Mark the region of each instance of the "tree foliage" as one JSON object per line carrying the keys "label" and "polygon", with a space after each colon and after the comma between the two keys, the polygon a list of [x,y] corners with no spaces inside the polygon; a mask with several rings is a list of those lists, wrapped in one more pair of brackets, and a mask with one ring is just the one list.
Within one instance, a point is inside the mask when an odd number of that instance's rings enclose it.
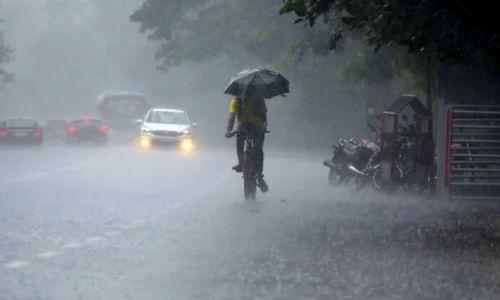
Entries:
{"label": "tree foliage", "polygon": [[[264,25],[262,21],[267,19],[272,14],[277,15],[277,10],[270,9],[269,1],[260,0],[251,2],[247,1],[212,1],[192,0],[182,1],[148,0],[131,17],[131,21],[141,23],[141,30],[148,33],[151,40],[160,42],[161,46],[157,53],[157,57],[163,61],[162,67],[166,68],[187,60],[194,60],[199,61],[222,54],[233,56],[241,55],[242,50],[258,56],[265,57],[268,52],[266,48],[260,47],[270,38],[276,37],[272,31],[277,27],[267,23]],[[262,30],[262,26],[266,26],[266,30]]]}
{"label": "tree foliage", "polygon": [[496,3],[488,1],[452,0],[401,0],[397,1],[389,0],[286,0],[280,12],[285,13],[294,12],[298,17],[297,22],[308,22],[312,27],[322,15],[328,22],[335,22],[335,29],[332,33],[332,47],[349,32],[359,32],[363,34],[365,41],[376,49],[389,45],[395,44],[407,47],[409,52],[431,56],[441,61],[462,62],[472,61],[478,54],[482,54],[483,59],[497,59],[500,50],[499,23],[500,12],[496,8]]}
{"label": "tree foliage", "polygon": [[[325,128],[347,128],[351,134],[360,128],[365,129],[364,123],[357,118],[352,118],[353,114],[360,114],[363,118],[364,110],[359,108],[367,101],[384,97],[390,99],[391,90],[387,87],[382,94],[378,93],[367,98],[359,95],[366,94],[366,90],[351,88],[353,84],[344,80],[343,69],[358,56],[359,43],[345,42],[347,51],[339,50],[335,56],[328,49],[328,39],[329,27],[323,23],[313,27],[293,26],[294,17],[290,15],[279,15],[282,0],[246,0],[188,1],[146,0],[144,4],[131,16],[131,20],[140,24],[142,31],[148,34],[149,38],[160,45],[157,55],[163,69],[168,71],[171,66],[188,61],[204,61],[219,56],[229,57],[236,67],[232,72],[250,65],[267,66],[283,72],[291,79],[293,92],[280,109],[281,113],[277,118],[292,119],[297,120],[301,127],[311,127],[311,132],[316,132],[318,127]],[[324,138],[315,133],[310,135],[324,142]],[[221,78],[221,90],[223,82],[228,78]],[[334,111],[340,113],[332,117]]]}
{"label": "tree foliage", "polygon": [[[425,73],[422,66],[429,62],[433,66],[442,94],[460,97],[476,97],[485,92],[491,96],[481,95],[492,100],[492,95],[500,91],[500,12],[496,7],[496,3],[488,1],[456,0],[284,0],[281,13],[295,13],[297,22],[314,26],[323,19],[330,27],[330,48],[335,48],[342,39],[354,35],[362,38],[364,42],[375,50],[390,48],[394,46],[403,47],[408,55],[400,53],[393,56],[392,66],[407,68],[420,77]],[[381,66],[379,61],[371,59],[369,54],[364,64],[359,63],[352,71],[358,70],[361,74],[366,73],[370,65]],[[470,75],[474,74],[475,80],[470,80]]]}
{"label": "tree foliage", "polygon": [[[4,65],[6,63],[10,61],[13,50],[9,47],[6,44],[3,37],[3,33],[0,33],[0,65]],[[2,68],[0,68],[0,81],[4,83],[11,82],[13,79],[13,75],[9,72]]]}
{"label": "tree foliage", "polygon": [[312,50],[319,54],[326,54],[327,46],[325,36],[328,32],[323,28],[299,28],[293,27],[293,16],[280,16],[279,11],[281,4],[281,0],[229,0],[207,1],[194,0],[180,1],[156,0],[146,0],[140,9],[131,15],[131,21],[139,23],[142,31],[148,33],[150,39],[161,44],[160,48],[157,53],[157,58],[161,60],[164,68],[189,60],[201,61],[220,55],[225,55],[237,59],[245,55],[251,55],[264,64],[271,64],[275,65],[290,62],[295,63],[300,60],[306,51]]}
{"label": "tree foliage", "polygon": [[[0,31],[0,66],[5,64],[9,62],[11,59],[13,51],[5,42],[4,37],[3,31]],[[13,76],[11,73],[0,67],[0,82],[5,83],[10,82],[13,80]],[[0,25],[2,21],[0,18]]]}

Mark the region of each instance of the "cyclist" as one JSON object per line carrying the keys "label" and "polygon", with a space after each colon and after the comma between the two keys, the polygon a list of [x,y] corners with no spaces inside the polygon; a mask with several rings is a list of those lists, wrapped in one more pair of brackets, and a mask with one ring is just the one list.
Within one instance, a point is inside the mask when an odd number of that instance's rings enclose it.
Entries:
{"label": "cyclist", "polygon": [[268,186],[264,179],[263,171],[264,157],[263,148],[266,129],[267,131],[267,107],[263,98],[237,98],[231,99],[229,111],[229,117],[226,129],[226,137],[230,137],[236,118],[238,121],[238,126],[236,138],[236,147],[238,162],[232,169],[238,172],[242,172],[242,168],[244,147],[244,141],[247,136],[252,136],[256,153],[257,165],[257,182],[262,192],[268,192]]}

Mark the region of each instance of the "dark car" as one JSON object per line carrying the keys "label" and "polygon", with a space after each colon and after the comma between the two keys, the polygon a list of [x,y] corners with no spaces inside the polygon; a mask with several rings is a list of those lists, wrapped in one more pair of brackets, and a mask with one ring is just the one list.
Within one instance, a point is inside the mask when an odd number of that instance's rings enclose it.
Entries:
{"label": "dark car", "polygon": [[66,141],[71,144],[81,143],[85,143],[106,144],[108,139],[108,127],[101,122],[100,120],[91,118],[86,118],[75,120],[69,123],[66,129]]}
{"label": "dark car", "polygon": [[43,135],[42,130],[37,121],[33,119],[20,118],[16,119],[8,119],[0,122],[0,142],[3,144],[34,144],[39,145],[43,143]]}

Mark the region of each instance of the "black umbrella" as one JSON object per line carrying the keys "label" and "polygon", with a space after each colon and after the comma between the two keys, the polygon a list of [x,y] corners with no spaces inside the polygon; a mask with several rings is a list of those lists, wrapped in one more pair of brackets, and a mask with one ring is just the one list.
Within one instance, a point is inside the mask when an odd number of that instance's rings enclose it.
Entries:
{"label": "black umbrella", "polygon": [[282,75],[276,72],[266,69],[255,69],[253,70],[246,70],[241,72],[232,78],[226,83],[226,87],[224,93],[227,94],[242,98],[272,98],[279,95],[283,95],[289,92],[289,81]]}

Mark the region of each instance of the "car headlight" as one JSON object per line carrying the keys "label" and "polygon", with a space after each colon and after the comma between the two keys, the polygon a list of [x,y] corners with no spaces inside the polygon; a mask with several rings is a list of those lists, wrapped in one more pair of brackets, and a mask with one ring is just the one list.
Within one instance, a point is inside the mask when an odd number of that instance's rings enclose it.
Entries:
{"label": "car headlight", "polygon": [[185,135],[190,135],[191,134],[190,130],[189,130],[185,129],[187,130],[182,131],[182,134]]}
{"label": "car headlight", "polygon": [[195,146],[194,143],[194,141],[190,138],[185,138],[180,141],[180,150],[185,153],[189,153],[193,151]]}
{"label": "car headlight", "polygon": [[141,130],[143,132],[152,132],[153,130],[149,128],[145,127],[142,127]]}
{"label": "car headlight", "polygon": [[150,138],[145,136],[140,136],[139,143],[140,147],[143,148],[150,148],[152,142]]}

